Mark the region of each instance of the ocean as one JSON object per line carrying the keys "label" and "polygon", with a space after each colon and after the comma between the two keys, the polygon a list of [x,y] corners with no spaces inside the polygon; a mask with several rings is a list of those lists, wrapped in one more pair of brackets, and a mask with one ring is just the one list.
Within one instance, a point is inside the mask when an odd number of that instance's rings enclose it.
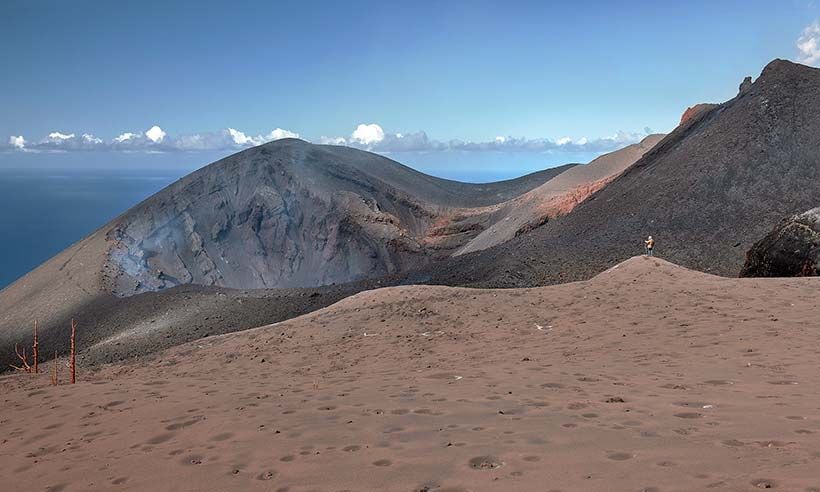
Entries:
{"label": "ocean", "polygon": [[8,285],[60,251],[89,234],[123,212],[186,174],[189,170],[94,170],[0,169],[0,289]]}

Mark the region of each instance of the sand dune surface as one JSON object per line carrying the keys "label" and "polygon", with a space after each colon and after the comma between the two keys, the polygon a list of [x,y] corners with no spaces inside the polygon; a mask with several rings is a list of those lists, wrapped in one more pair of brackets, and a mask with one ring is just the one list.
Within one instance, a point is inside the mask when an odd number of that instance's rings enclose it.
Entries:
{"label": "sand dune surface", "polygon": [[48,375],[9,374],[0,379],[0,482],[4,490],[357,491],[565,491],[820,490],[820,387],[816,384],[820,339],[820,279],[729,279],[693,272],[658,259],[635,257],[587,281],[533,289],[490,290],[421,286],[394,287],[361,293],[312,314],[245,332],[207,338],[127,363],[80,370],[78,384],[50,387]]}

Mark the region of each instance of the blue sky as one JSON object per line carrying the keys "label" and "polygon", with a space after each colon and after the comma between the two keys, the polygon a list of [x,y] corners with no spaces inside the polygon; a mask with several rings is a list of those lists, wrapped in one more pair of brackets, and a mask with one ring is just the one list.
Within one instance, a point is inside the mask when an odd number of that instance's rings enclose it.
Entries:
{"label": "blue sky", "polygon": [[637,139],[649,131],[670,131],[686,107],[699,102],[721,102],[734,96],[742,76],[755,75],[774,57],[817,63],[820,50],[819,8],[810,1],[703,1],[445,2],[153,2],[5,0],[0,18],[0,42],[5,49],[0,94],[0,165],[195,166],[254,143],[294,134],[315,142],[337,142],[383,152],[435,174],[457,177],[469,170],[500,177],[590,157]]}

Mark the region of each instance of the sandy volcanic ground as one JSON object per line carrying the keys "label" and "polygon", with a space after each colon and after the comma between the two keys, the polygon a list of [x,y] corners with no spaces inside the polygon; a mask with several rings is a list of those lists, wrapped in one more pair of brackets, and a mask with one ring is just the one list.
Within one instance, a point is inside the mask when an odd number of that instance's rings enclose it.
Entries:
{"label": "sandy volcanic ground", "polygon": [[251,490],[290,491],[391,490],[466,491],[573,491],[820,490],[820,320],[820,279],[725,279],[692,272],[659,260],[639,256],[589,281],[535,289],[494,291],[439,287],[400,287],[362,293],[320,311],[287,322],[187,344],[130,364],[104,366],[92,373],[80,372],[77,386],[48,387],[48,376],[11,375],[0,380],[0,488],[7,490]]}

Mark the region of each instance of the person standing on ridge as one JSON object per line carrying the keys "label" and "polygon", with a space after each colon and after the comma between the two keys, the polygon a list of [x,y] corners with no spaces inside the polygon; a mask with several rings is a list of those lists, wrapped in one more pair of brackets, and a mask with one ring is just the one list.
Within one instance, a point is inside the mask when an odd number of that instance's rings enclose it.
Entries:
{"label": "person standing on ridge", "polygon": [[654,248],[655,242],[652,236],[651,235],[644,241],[645,243],[646,255],[653,258],[654,254],[653,252]]}

